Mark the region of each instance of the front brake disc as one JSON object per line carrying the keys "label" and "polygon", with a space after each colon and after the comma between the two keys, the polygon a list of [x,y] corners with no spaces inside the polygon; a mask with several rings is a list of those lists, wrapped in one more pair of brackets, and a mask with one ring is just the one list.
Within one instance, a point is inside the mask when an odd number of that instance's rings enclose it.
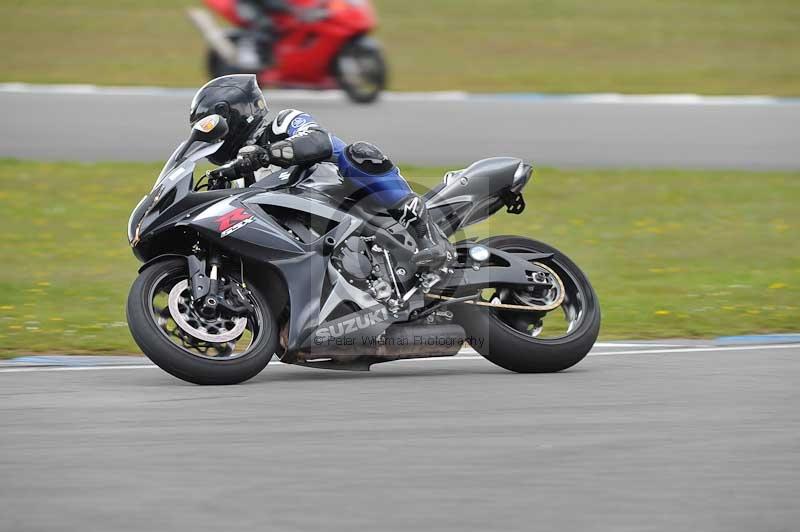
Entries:
{"label": "front brake disc", "polygon": [[243,333],[247,325],[247,317],[223,318],[218,318],[212,321],[203,319],[195,315],[190,303],[184,298],[184,293],[188,293],[188,280],[183,280],[176,284],[171,290],[168,297],[168,306],[171,317],[182,330],[193,337],[206,342],[217,344],[226,343],[236,339]]}

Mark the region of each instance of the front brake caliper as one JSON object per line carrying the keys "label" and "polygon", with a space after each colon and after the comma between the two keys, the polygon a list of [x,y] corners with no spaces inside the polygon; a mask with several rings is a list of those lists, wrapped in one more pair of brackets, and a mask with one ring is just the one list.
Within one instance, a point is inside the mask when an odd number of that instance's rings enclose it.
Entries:
{"label": "front brake caliper", "polygon": [[189,273],[191,293],[193,300],[199,300],[206,296],[210,290],[210,282],[208,276],[206,275],[205,262],[206,261],[198,259],[194,254],[187,257]]}

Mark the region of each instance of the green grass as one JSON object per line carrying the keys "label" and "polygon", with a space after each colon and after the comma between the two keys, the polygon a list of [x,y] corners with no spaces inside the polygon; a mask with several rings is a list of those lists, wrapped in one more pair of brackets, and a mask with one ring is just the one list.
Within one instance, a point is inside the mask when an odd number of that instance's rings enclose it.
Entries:
{"label": "green grass", "polygon": [[[524,234],[554,244],[576,260],[589,275],[600,296],[604,315],[602,338],[706,337],[721,334],[797,331],[800,312],[800,210],[800,173],[693,172],[689,171],[590,171],[541,169],[527,189],[528,209],[522,216],[500,215],[478,227],[474,234]],[[0,356],[38,352],[135,352],[124,318],[125,297],[138,265],[129,251],[125,233],[129,211],[152,184],[159,164],[56,164],[0,160],[0,321]],[[438,180],[443,169],[409,169],[406,173],[413,181],[430,184]]]}
{"label": "green grass", "polygon": [[[378,0],[381,24],[378,36],[384,41],[392,70],[391,87],[402,90],[434,90],[577,92],[611,91],[632,93],[699,92],[703,93],[800,95],[800,3],[796,0],[602,0],[497,0],[473,3],[463,0]],[[200,4],[199,0],[72,0],[4,0],[0,5],[4,26],[0,38],[3,68],[0,72],[1,81],[196,86],[203,81],[203,42],[183,14],[183,7]]]}

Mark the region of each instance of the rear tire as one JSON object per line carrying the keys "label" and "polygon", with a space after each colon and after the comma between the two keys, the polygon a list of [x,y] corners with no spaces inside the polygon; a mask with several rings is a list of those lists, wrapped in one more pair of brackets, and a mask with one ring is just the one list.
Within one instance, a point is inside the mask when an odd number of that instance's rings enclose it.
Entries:
{"label": "rear tire", "polygon": [[252,304],[256,307],[259,314],[259,333],[243,355],[236,358],[215,360],[194,355],[189,351],[172,342],[155,321],[153,307],[153,294],[156,286],[167,276],[188,278],[186,261],[182,259],[172,259],[153,264],[143,271],[134,282],[130,290],[127,305],[127,319],[132,336],[144,354],[163,370],[178,378],[195,384],[208,385],[236,384],[248,380],[263,370],[275,352],[277,345],[277,325],[266,299],[254,286],[248,285]]}
{"label": "rear tire", "polygon": [[527,238],[512,236],[496,236],[482,241],[485,245],[501,249],[520,248],[537,252],[554,253],[551,260],[541,262],[555,269],[556,265],[569,276],[582,295],[583,314],[575,329],[561,338],[540,339],[515,329],[501,319],[499,312],[488,308],[465,304],[452,306],[456,321],[465,329],[473,348],[490,361],[508,370],[520,373],[546,373],[562,371],[578,363],[588,354],[598,337],[601,319],[599,303],[595,292],[584,273],[565,255],[549,245]]}
{"label": "rear tire", "polygon": [[229,63],[213,49],[209,49],[207,52],[207,60],[206,60],[209,79],[215,79],[223,76],[236,74],[249,73],[244,71],[236,66]]}

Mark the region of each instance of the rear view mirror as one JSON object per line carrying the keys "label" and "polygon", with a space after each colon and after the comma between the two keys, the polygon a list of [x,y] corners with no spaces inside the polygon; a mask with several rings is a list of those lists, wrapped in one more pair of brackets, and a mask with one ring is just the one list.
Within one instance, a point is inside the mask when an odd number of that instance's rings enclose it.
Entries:
{"label": "rear view mirror", "polygon": [[225,137],[229,130],[226,119],[219,115],[215,114],[204,117],[197,121],[193,126],[191,136],[191,140],[195,140],[210,143],[221,139]]}

